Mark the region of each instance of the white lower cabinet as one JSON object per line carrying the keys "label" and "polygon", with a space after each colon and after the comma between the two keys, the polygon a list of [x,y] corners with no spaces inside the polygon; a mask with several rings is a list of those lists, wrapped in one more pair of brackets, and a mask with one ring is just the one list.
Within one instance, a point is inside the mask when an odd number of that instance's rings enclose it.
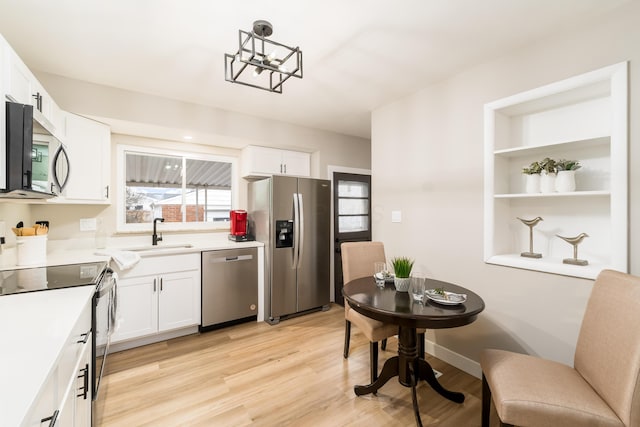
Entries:
{"label": "white lower cabinet", "polygon": [[112,338],[113,343],[147,336],[200,324],[200,253],[143,258],[133,269],[122,271],[116,270],[119,276],[118,287],[118,326]]}
{"label": "white lower cabinet", "polygon": [[89,300],[67,340],[58,360],[41,389],[36,401],[32,406],[22,425],[30,427],[52,425],[59,427],[85,427],[91,425],[91,402],[92,396],[91,389],[92,385],[91,372],[92,362],[91,337],[91,316],[92,300]]}

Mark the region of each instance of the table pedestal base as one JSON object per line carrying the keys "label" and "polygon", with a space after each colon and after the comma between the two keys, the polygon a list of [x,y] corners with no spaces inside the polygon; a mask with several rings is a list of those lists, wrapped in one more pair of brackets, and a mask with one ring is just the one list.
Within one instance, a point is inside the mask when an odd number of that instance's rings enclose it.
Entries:
{"label": "table pedestal base", "polygon": [[412,393],[413,407],[417,425],[422,427],[419,411],[416,392],[416,385],[420,380],[424,380],[437,392],[444,397],[454,402],[459,403],[464,402],[465,398],[464,394],[447,390],[440,384],[436,378],[432,368],[428,362],[422,358],[418,357],[417,348],[416,332],[415,328],[399,327],[399,345],[398,356],[394,356],[386,361],[380,374],[376,381],[368,385],[355,385],[354,390],[355,394],[359,396],[371,393],[375,393],[393,377],[397,376],[400,383],[405,386],[412,388]]}

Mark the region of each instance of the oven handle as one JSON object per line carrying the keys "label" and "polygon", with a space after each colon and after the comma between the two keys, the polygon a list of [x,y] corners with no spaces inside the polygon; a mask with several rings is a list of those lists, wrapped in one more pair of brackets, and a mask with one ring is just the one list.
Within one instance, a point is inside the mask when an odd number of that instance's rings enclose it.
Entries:
{"label": "oven handle", "polygon": [[97,298],[100,298],[111,292],[112,288],[116,285],[116,281],[112,280],[114,272],[111,268],[107,267],[99,283],[96,293]]}

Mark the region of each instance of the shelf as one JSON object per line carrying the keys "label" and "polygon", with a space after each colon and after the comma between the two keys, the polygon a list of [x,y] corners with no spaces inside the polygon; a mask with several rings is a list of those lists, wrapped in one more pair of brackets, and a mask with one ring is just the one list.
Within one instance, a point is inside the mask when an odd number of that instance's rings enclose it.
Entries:
{"label": "shelf", "polygon": [[509,158],[522,157],[536,155],[542,155],[547,156],[558,150],[573,150],[582,149],[599,146],[605,146],[610,144],[610,140],[609,136],[603,136],[582,140],[574,140],[555,143],[551,143],[534,146],[527,146],[512,148],[497,150],[494,151],[494,155],[500,157]]}
{"label": "shelf", "polygon": [[[484,261],[490,264],[594,280],[601,270],[607,268],[628,272],[628,62],[623,62],[485,104],[484,129],[485,157],[484,184]],[[534,161],[546,158],[579,160],[581,167],[576,174],[576,192],[525,193],[526,187],[522,169]],[[591,263],[586,266],[564,265],[563,260],[571,255],[571,247],[555,236],[575,236],[583,232],[590,236],[580,247],[580,256]],[[544,218],[544,222],[533,230],[534,250],[543,254],[541,259],[522,258],[519,254],[529,246],[530,230],[516,218],[533,218],[537,216]]]}
{"label": "shelf", "polygon": [[505,254],[501,255],[494,255],[485,261],[489,264],[499,265],[528,270],[540,271],[549,273],[582,278],[594,280],[603,269],[614,268],[606,264],[591,263],[585,266],[579,266],[562,263],[562,259],[556,258],[547,258],[533,259],[522,257],[518,254]]}
{"label": "shelf", "polygon": [[601,190],[603,191],[583,191],[546,193],[525,193],[503,194],[495,194],[493,198],[500,199],[530,198],[546,198],[569,197],[607,197],[611,195],[610,191]]}

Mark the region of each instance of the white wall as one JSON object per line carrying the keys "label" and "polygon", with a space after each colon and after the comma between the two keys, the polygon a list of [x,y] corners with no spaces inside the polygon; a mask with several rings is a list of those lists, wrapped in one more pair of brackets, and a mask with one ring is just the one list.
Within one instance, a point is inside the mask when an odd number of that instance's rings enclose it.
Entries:
{"label": "white wall", "polygon": [[[99,120],[112,125],[112,167],[111,188],[115,188],[117,160],[115,146],[119,143],[130,145],[153,146],[168,149],[230,156],[240,158],[241,148],[250,144],[311,152],[311,171],[313,177],[326,178],[329,165],[369,169],[370,165],[370,140],[240,114],[222,110],[89,83],[35,71],[38,78],[62,109]],[[79,232],[79,218],[102,217],[109,238],[115,234],[116,201],[114,195],[111,206],[45,205],[33,205],[30,212],[34,217],[50,219],[52,225],[49,239],[92,238],[93,232]],[[246,208],[246,180],[240,179],[238,208]],[[195,136],[193,142],[185,142],[181,137],[187,133]]]}
{"label": "white wall", "polygon": [[[407,255],[416,258],[418,266],[431,277],[453,282],[471,289],[483,297],[487,307],[474,324],[462,328],[429,332],[428,337],[436,354],[476,374],[480,372],[476,362],[482,347],[495,347],[528,353],[572,364],[576,341],[586,302],[592,288],[593,281],[483,264],[483,104],[504,97],[618,62],[630,60],[630,165],[640,164],[640,127],[633,113],[640,100],[640,25],[640,5],[634,3],[586,28],[572,29],[466,71],[374,111],[372,118],[372,166],[374,210],[374,239],[384,241],[388,256]],[[640,275],[640,259],[636,256],[640,243],[638,215],[640,211],[639,172],[630,167],[630,247],[631,273]],[[402,223],[390,223],[391,210],[402,210]]]}

